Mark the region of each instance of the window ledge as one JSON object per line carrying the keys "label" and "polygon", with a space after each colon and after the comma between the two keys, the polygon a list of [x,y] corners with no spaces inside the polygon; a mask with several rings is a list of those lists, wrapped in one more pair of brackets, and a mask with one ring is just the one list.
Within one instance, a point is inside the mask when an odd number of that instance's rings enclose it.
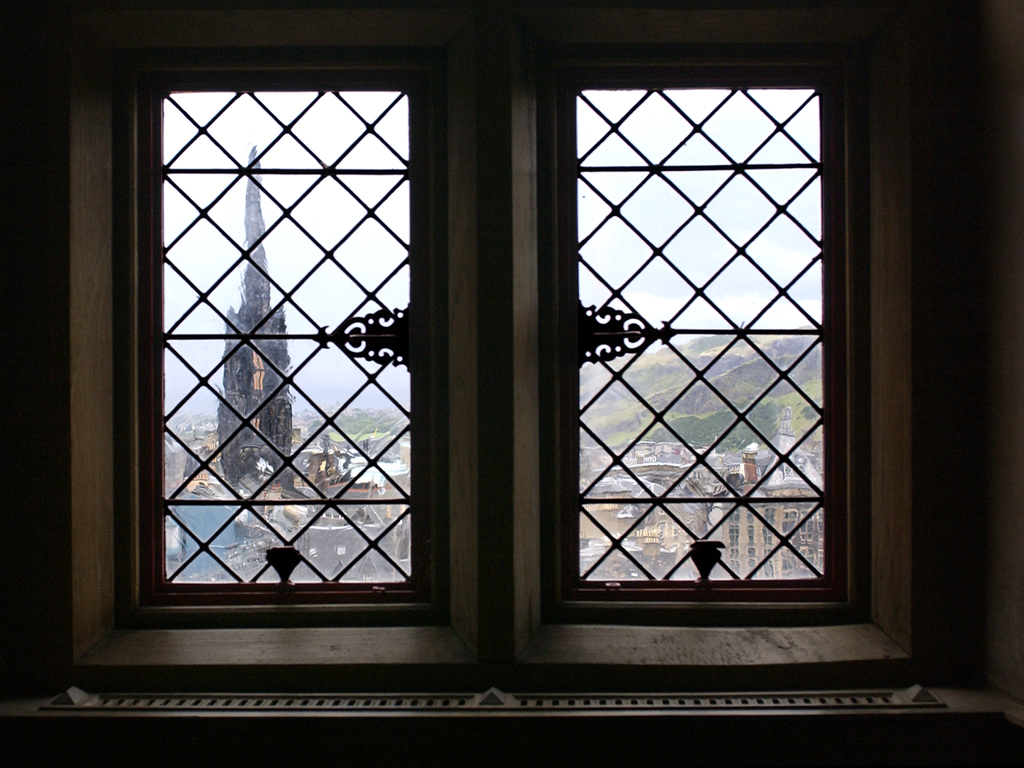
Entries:
{"label": "window ledge", "polygon": [[760,666],[806,664],[833,664],[839,662],[905,660],[910,657],[873,624],[819,627],[777,628],[691,628],[551,625],[543,626],[518,657],[517,662],[531,664],[584,664],[644,666],[659,665],[710,667],[727,666]]}
{"label": "window ledge", "polygon": [[451,628],[434,626],[404,627],[216,629],[146,629],[113,631],[83,656],[69,672],[68,683],[89,690],[129,692],[177,692],[191,690],[248,692],[389,691],[471,688],[475,683],[476,659]]}
{"label": "window ledge", "polygon": [[196,666],[284,666],[372,664],[410,665],[465,664],[474,662],[475,658],[451,629],[442,627],[310,628],[144,630],[114,631],[78,661],[77,667]]}
{"label": "window ledge", "polygon": [[[778,628],[695,628],[544,625],[517,658],[517,664],[581,664],[647,666],[763,666],[909,659],[908,655],[873,624],[820,627]],[[214,665],[449,664],[475,663],[475,658],[451,628],[441,627],[368,628],[170,629],[114,631],[77,662],[79,667]]]}
{"label": "window ledge", "polygon": [[75,664],[70,682],[87,690],[148,691],[194,690],[307,692],[314,691],[419,691],[485,690],[492,685],[507,691],[688,691],[836,689],[875,686],[905,687],[916,682],[910,657],[873,625],[784,628],[695,628],[544,625],[512,663],[479,662],[451,628],[434,626],[353,628],[189,629],[124,630],[112,632]]}
{"label": "window ledge", "polygon": [[850,689],[877,686],[906,687],[916,682],[911,658],[873,624],[818,627],[778,628],[692,628],[552,625],[543,627],[518,656],[515,667],[522,673],[532,669],[531,679],[543,680],[557,676],[555,670],[564,669],[577,690],[726,691],[759,688],[763,690]]}

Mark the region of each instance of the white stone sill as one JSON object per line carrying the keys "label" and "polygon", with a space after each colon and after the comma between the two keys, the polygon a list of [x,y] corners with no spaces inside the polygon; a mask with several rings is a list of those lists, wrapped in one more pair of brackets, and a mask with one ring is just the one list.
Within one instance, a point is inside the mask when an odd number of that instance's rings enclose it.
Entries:
{"label": "white stone sill", "polygon": [[[515,660],[515,666],[585,665],[701,667],[769,666],[898,660],[910,657],[873,624],[824,627],[770,628],[696,628],[552,625],[542,626]],[[112,632],[77,662],[76,667],[96,668],[204,666],[385,665],[476,665],[477,659],[449,627],[430,627],[129,630]]]}

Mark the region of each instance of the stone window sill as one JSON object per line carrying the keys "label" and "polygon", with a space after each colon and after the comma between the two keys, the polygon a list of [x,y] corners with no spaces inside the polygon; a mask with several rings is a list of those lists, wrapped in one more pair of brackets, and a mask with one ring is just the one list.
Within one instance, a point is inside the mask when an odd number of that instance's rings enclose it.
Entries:
{"label": "stone window sill", "polygon": [[910,684],[910,657],[873,625],[785,628],[686,628],[551,625],[542,627],[512,663],[478,662],[452,629],[446,627],[127,630],[112,632],[77,661],[72,674],[75,684],[87,690],[150,691],[202,690],[239,691],[428,691],[483,690],[492,686],[508,691],[719,690],[842,688]]}

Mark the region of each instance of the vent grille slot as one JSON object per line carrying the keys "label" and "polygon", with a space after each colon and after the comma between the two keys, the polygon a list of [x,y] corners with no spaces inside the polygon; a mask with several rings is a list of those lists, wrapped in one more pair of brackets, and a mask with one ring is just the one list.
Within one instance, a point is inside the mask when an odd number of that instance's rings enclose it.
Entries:
{"label": "vent grille slot", "polygon": [[[842,709],[883,708],[921,706],[921,702],[908,701],[894,691],[876,691],[864,693],[844,693],[750,694],[627,696],[518,696],[516,702],[519,708],[540,709],[599,710],[687,710]],[[933,707],[940,702],[936,700],[930,703]]]}
{"label": "vent grille slot", "polygon": [[[395,696],[391,695],[355,696],[228,695],[222,696],[149,696],[102,694],[91,697],[87,704],[71,705],[97,710],[191,711],[289,711],[312,712],[339,711],[417,710],[438,711],[465,708],[474,697],[466,695]],[[46,709],[65,709],[69,704],[54,700]]]}
{"label": "vent grille slot", "polygon": [[837,711],[921,708],[945,708],[945,704],[926,689],[915,686],[906,690],[843,691],[820,692],[691,694],[553,694],[511,695],[493,688],[481,694],[285,695],[277,694],[163,695],[90,694],[73,687],[40,709],[47,710],[130,711],[251,712],[360,713],[388,711],[450,712],[487,711],[524,712],[547,711],[655,711],[694,712],[750,710],[816,710]]}

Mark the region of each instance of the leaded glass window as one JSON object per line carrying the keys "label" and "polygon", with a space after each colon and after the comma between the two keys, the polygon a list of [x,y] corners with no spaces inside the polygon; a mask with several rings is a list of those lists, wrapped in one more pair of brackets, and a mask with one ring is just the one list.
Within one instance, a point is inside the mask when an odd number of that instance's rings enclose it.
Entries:
{"label": "leaded glass window", "polygon": [[688,549],[695,540],[721,541],[722,557],[711,573],[711,592],[748,596],[767,586],[816,588],[831,583],[835,538],[842,515],[842,493],[827,486],[837,443],[833,422],[843,395],[833,359],[842,346],[841,263],[836,226],[838,157],[835,151],[835,93],[827,82],[753,76],[704,84],[683,79],[677,85],[571,80],[561,100],[571,132],[562,147],[573,175],[562,202],[576,231],[563,235],[577,303],[578,415],[578,489],[564,529],[580,546],[565,545],[570,595],[597,596],[610,585],[620,597],[629,588],[686,591],[699,579]]}
{"label": "leaded glass window", "polygon": [[409,351],[409,326],[421,320],[411,286],[417,265],[415,244],[417,145],[409,127],[416,96],[406,88],[357,85],[333,90],[163,88],[151,98],[153,226],[154,267],[149,279],[159,309],[147,317],[153,324],[154,453],[153,590],[170,594],[240,591],[258,595],[280,587],[281,576],[267,563],[269,549],[294,548],[300,562],[290,574],[290,593],[320,600],[325,592],[383,594],[390,589],[406,598],[423,582],[425,517],[413,491],[414,446],[419,437],[411,407],[415,370]]}

